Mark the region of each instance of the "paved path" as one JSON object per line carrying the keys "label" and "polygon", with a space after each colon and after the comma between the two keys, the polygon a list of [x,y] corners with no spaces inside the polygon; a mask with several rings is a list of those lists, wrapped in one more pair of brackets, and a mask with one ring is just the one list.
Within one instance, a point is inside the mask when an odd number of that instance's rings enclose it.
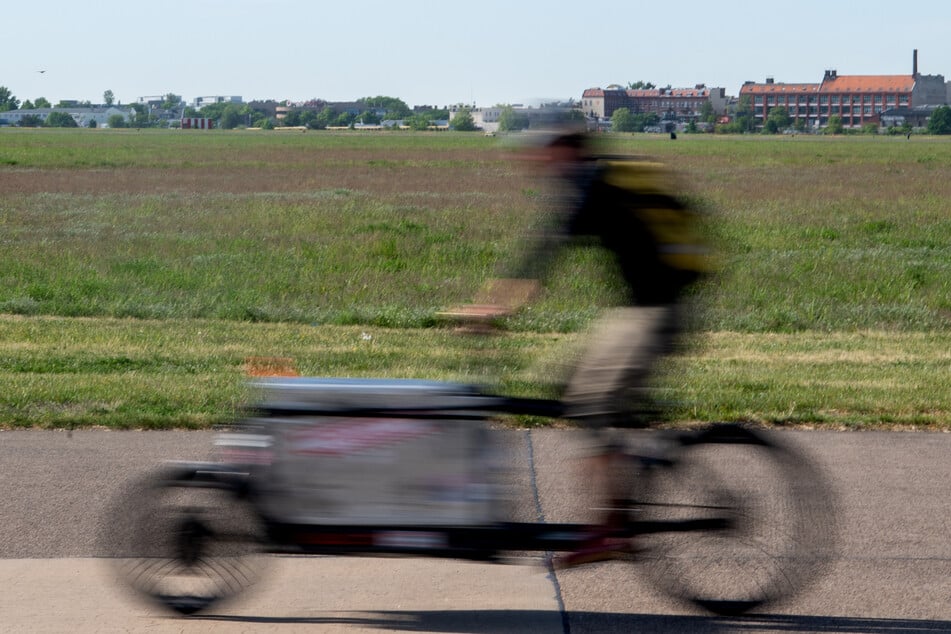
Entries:
{"label": "paved path", "polygon": [[[951,434],[784,432],[790,440],[805,447],[826,468],[840,496],[844,542],[832,573],[819,585],[787,605],[771,607],[767,613],[739,619],[714,618],[663,597],[645,585],[635,566],[613,562],[550,574],[539,557],[522,558],[523,567],[423,559],[340,558],[274,558],[267,575],[253,592],[197,618],[177,620],[132,598],[114,584],[111,569],[97,557],[97,535],[105,504],[125,482],[165,459],[206,459],[212,435],[201,432],[14,431],[0,433],[0,630],[14,632],[110,631],[202,632],[269,631],[373,632],[390,631],[456,633],[509,632],[855,632],[886,633],[951,632]],[[519,519],[533,520],[540,512],[549,522],[578,516],[590,498],[584,479],[573,478],[583,449],[577,433],[564,431],[508,432],[520,495]]]}

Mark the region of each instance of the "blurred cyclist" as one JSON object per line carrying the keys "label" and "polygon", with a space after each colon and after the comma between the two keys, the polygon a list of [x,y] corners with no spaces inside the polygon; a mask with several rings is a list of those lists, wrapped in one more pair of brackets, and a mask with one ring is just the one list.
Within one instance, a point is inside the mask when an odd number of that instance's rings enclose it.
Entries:
{"label": "blurred cyclist", "polygon": [[[590,152],[588,135],[579,131],[557,134],[531,154],[550,177],[552,221],[508,276],[487,282],[479,302],[463,309],[474,318],[485,319],[508,315],[535,298],[560,250],[575,237],[593,237],[613,255],[627,288],[627,304],[607,311],[596,323],[589,344],[573,371],[562,396],[566,417],[595,428],[632,426],[645,408],[648,380],[658,361],[674,351],[683,329],[685,291],[709,268],[706,247],[697,236],[694,213],[673,194],[662,167],[651,162],[599,157]],[[608,530],[597,533],[580,550],[563,558],[560,563],[566,565],[610,557],[630,547],[610,537],[611,516],[603,521]],[[594,475],[605,478],[618,471],[609,465],[616,452],[601,451]],[[621,483],[610,487],[620,499]]]}
{"label": "blurred cyclist", "polygon": [[597,322],[588,347],[574,369],[563,395],[567,417],[587,425],[624,427],[632,425],[631,414],[642,406],[648,379],[657,361],[674,350],[682,328],[684,292],[705,272],[708,265],[706,246],[697,238],[692,211],[670,192],[670,185],[661,166],[643,161],[600,158],[589,151],[589,135],[578,131],[556,135],[532,156],[543,164],[552,181],[552,221],[507,277],[488,281],[480,303],[467,308],[472,316],[487,318],[508,315],[535,298],[560,250],[575,236],[593,237],[613,254],[627,288],[627,305],[609,310]]}

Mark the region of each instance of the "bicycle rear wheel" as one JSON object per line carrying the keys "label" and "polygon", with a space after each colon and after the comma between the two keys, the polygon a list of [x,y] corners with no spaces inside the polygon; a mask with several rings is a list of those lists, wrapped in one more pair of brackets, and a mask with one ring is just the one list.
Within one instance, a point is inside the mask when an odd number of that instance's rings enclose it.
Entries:
{"label": "bicycle rear wheel", "polygon": [[652,582],[664,591],[719,614],[740,614],[766,603],[792,597],[817,578],[832,559],[836,535],[833,493],[819,469],[800,452],[770,435],[735,425],[717,425],[699,432],[682,436],[672,461],[650,469],[637,502],[635,518],[651,531],[641,537],[645,551],[641,559]]}
{"label": "bicycle rear wheel", "polygon": [[104,548],[114,563],[121,580],[132,589],[171,610],[186,615],[195,613],[243,591],[257,580],[262,568],[266,533],[254,509],[234,486],[188,469],[171,468],[152,475],[137,483],[119,497],[106,519]]}

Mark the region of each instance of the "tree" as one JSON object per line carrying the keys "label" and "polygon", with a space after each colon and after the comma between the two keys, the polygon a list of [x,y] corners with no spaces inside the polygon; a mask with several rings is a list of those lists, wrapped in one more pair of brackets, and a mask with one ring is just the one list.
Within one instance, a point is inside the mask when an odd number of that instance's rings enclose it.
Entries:
{"label": "tree", "polygon": [[829,134],[843,134],[844,128],[841,116],[837,115],[831,115],[824,133]]}
{"label": "tree", "polygon": [[51,108],[52,104],[44,97],[40,97],[35,100],[34,104],[34,108],[39,109],[44,109]]}
{"label": "tree", "polygon": [[114,94],[112,90],[106,90],[103,94],[103,100],[104,104],[108,106],[112,106],[114,102]]}
{"label": "tree", "polygon": [[125,128],[127,124],[125,119],[122,115],[118,114],[114,114],[109,116],[107,120],[107,124],[109,128]]}
{"label": "tree", "polygon": [[945,106],[939,106],[933,112],[928,122],[927,129],[930,134],[941,135],[946,135],[951,134],[951,107]]}
{"label": "tree", "polygon": [[225,129],[232,129],[236,128],[246,121],[246,115],[237,104],[230,103],[225,105],[218,122],[218,127]]}
{"label": "tree", "polygon": [[29,114],[31,115],[26,115],[20,118],[19,123],[18,122],[19,127],[41,127],[43,124],[43,120],[41,116],[37,115]]}
{"label": "tree", "polygon": [[634,131],[643,132],[648,126],[656,126],[662,121],[659,114],[652,112],[642,113],[633,115],[634,125]]}
{"label": "tree", "polygon": [[302,112],[296,109],[288,111],[284,117],[283,122],[284,127],[293,127],[303,125],[302,120]]}
{"label": "tree", "polygon": [[177,95],[173,93],[168,93],[165,97],[163,102],[160,107],[165,110],[173,110],[179,108],[183,101],[181,96]]}
{"label": "tree", "polygon": [[628,84],[628,89],[634,90],[641,89],[652,89],[656,88],[656,84],[649,82],[645,82],[640,80],[636,82],[632,82]]}
{"label": "tree", "polygon": [[7,87],[3,86],[0,86],[0,112],[14,110],[18,109],[20,103]]}
{"label": "tree", "polygon": [[380,96],[357,99],[357,102],[369,109],[383,109],[386,113],[385,118],[390,119],[404,119],[412,115],[412,109],[404,102],[400,99],[392,97]]}
{"label": "tree", "polygon": [[357,120],[361,123],[365,125],[378,125],[382,119],[374,111],[370,110],[366,110],[357,117]]}
{"label": "tree", "polygon": [[740,133],[753,131],[755,125],[755,121],[752,103],[752,98],[748,95],[744,95],[738,100],[735,111],[734,117],[735,131]]}
{"label": "tree", "polygon": [[131,122],[131,126],[137,128],[149,127],[151,125],[149,112],[145,105],[138,103],[134,103],[129,106],[134,110],[135,114]]}
{"label": "tree", "polygon": [[351,127],[355,119],[354,115],[348,112],[343,112],[338,114],[337,114],[333,122],[333,126],[338,127]]}
{"label": "tree", "polygon": [[20,109],[25,110],[31,110],[35,108],[34,104],[29,100],[26,100],[21,103]]}
{"label": "tree", "polygon": [[615,109],[611,119],[612,123],[612,129],[616,132],[632,132],[636,131],[636,123],[634,117],[628,108],[622,108]]}
{"label": "tree", "polygon": [[498,123],[500,131],[515,131],[525,129],[529,127],[529,119],[527,115],[523,113],[517,113],[512,106],[508,105],[501,110]]}
{"label": "tree", "polygon": [[316,116],[313,122],[307,125],[315,129],[324,129],[332,124],[335,116],[334,110],[329,106],[325,106]]}
{"label": "tree", "polygon": [[779,106],[770,109],[764,127],[764,133],[776,134],[788,128],[791,124],[792,120],[786,107]]}
{"label": "tree", "polygon": [[433,121],[428,113],[418,113],[404,119],[404,124],[414,131],[423,131],[427,130]]}
{"label": "tree", "polygon": [[73,128],[79,127],[74,118],[66,112],[54,111],[49,114],[46,119],[45,124],[46,127]]}
{"label": "tree", "polygon": [[457,131],[473,131],[477,129],[475,122],[470,110],[463,108],[456,113],[451,122],[451,127]]}

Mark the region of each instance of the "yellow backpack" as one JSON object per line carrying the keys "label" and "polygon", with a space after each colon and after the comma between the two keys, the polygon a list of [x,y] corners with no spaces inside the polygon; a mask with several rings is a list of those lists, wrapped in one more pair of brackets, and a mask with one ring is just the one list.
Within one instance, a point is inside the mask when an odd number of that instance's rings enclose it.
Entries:
{"label": "yellow backpack", "polygon": [[712,271],[714,267],[711,251],[700,230],[698,212],[676,195],[676,186],[671,173],[663,164],[644,160],[611,158],[599,160],[603,182],[629,193],[632,199],[631,210],[649,229],[658,245],[661,260],[671,268],[701,275]]}

